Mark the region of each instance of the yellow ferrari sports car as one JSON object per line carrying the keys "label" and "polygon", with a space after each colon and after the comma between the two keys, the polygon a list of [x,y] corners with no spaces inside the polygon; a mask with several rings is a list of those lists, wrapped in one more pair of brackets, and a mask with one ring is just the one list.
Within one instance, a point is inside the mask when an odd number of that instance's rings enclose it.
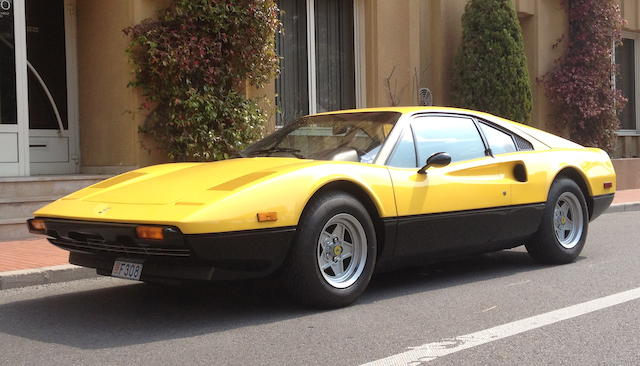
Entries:
{"label": "yellow ferrari sports car", "polygon": [[290,293],[299,300],[322,308],[348,305],[364,292],[374,272],[456,256],[494,251],[525,245],[532,257],[543,263],[566,263],[574,261],[585,245],[589,223],[609,207],[615,193],[615,173],[608,154],[598,148],[587,148],[551,134],[484,113],[459,109],[432,107],[405,107],[339,111],[303,117],[248,147],[238,158],[208,163],[176,163],[146,167],[102,181],[56,201],[35,212],[28,224],[31,232],[46,235],[51,243],[70,252],[70,263],[96,269],[99,274],[144,281],[237,279],[278,275]]}

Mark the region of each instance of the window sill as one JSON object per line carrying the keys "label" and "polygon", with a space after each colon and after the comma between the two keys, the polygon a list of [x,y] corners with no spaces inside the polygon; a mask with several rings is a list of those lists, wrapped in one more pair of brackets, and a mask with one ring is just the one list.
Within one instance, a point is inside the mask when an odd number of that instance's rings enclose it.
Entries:
{"label": "window sill", "polygon": [[640,131],[636,130],[619,130],[614,133],[618,136],[640,136]]}

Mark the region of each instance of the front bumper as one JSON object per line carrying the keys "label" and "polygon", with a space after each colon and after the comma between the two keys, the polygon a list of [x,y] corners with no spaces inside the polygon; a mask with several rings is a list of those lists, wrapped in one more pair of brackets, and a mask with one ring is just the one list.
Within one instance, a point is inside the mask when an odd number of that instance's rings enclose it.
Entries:
{"label": "front bumper", "polygon": [[204,234],[184,234],[176,227],[165,227],[165,240],[146,240],[137,238],[134,224],[105,223],[74,220],[40,218],[46,222],[46,234],[51,243],[70,252],[70,263],[91,268],[96,268],[99,274],[110,275],[115,259],[126,260],[144,263],[141,280],[162,279],[206,280],[246,278],[254,278],[267,276],[281,266],[288,253],[295,231],[295,227],[275,228],[233,232]]}

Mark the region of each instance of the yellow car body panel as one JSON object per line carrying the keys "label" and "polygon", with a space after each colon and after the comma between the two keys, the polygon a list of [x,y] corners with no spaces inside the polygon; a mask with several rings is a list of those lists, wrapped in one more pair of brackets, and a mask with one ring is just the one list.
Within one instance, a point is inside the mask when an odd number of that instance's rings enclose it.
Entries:
{"label": "yellow car body panel", "polygon": [[[538,132],[533,141],[537,151],[524,151],[454,163],[446,167],[430,169],[427,175],[417,174],[417,170],[362,163],[303,160],[292,158],[246,158],[207,163],[180,163],[152,166],[125,173],[81,190],[54,202],[35,212],[33,216],[105,222],[170,225],[180,228],[184,234],[212,233],[292,226],[297,225],[305,205],[321,187],[335,181],[350,181],[364,190],[378,210],[381,218],[458,211],[545,202],[553,179],[564,168],[574,168],[586,181],[590,196],[615,193],[615,173],[608,155],[601,150],[585,148],[539,130],[483,113],[451,108],[397,107],[353,110],[339,113],[378,111],[391,111],[406,114],[434,111],[441,113],[471,113],[517,131]],[[524,163],[528,176],[527,182],[518,182],[513,175],[514,165]],[[258,222],[256,214],[261,212],[277,212],[278,220],[270,222]],[[554,149],[548,146],[559,141],[573,148]],[[552,143],[541,141],[546,136],[554,136]],[[604,182],[613,182],[612,188],[604,189]]]}
{"label": "yellow car body panel", "polygon": [[[590,196],[615,193],[615,185],[608,189],[604,188],[604,182],[616,182],[612,164],[606,159],[602,159],[602,152],[594,148],[592,160],[577,159],[579,154],[571,154],[571,151],[521,152],[502,155],[496,158],[489,157],[452,164],[446,167],[430,169],[426,175],[417,174],[416,169],[398,168],[389,168],[393,179],[399,216],[438,213],[545,202],[553,179],[564,169],[569,168],[579,172],[586,180]],[[514,166],[519,163],[525,163],[528,175],[527,182],[518,182],[513,174]]]}
{"label": "yellow car body panel", "polygon": [[[525,163],[529,177],[528,182],[521,182],[513,181],[512,188],[513,205],[537,202],[545,202],[550,188],[558,173],[566,169],[570,169],[579,173],[584,180],[588,191],[586,197],[590,197],[611,194],[615,192],[616,177],[613,166],[607,154],[599,149],[569,149],[563,150],[555,149],[541,152],[521,152],[510,154],[506,154],[497,158],[499,160],[517,159]],[[605,188],[604,183],[610,183],[612,188]]]}
{"label": "yellow car body panel", "polygon": [[510,204],[509,181],[501,175],[497,165],[492,162],[490,158],[482,158],[465,162],[455,163],[443,168],[433,168],[428,170],[426,175],[418,174],[415,169],[399,168],[390,168],[395,190],[399,216],[405,216],[477,209],[506,206]]}
{"label": "yellow car body panel", "polygon": [[[358,185],[371,197],[381,217],[395,216],[396,212],[392,186],[386,167],[345,162],[330,162],[301,160],[293,158],[246,158],[207,163],[184,163],[160,165],[132,171],[88,187],[56,201],[35,212],[35,217],[44,217],[109,222],[169,225],[179,227],[184,234],[209,233],[292,226],[297,224],[305,205],[315,192],[323,186],[335,181],[348,181]],[[279,220],[271,222],[257,222],[257,214],[261,212],[276,212]]]}

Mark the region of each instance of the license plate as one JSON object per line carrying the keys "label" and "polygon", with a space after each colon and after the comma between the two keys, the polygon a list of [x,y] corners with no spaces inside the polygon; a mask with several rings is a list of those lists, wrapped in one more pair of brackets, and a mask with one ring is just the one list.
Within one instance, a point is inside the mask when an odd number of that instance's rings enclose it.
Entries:
{"label": "license plate", "polygon": [[144,264],[115,260],[112,272],[112,276],[115,277],[132,280],[140,280],[141,275]]}

